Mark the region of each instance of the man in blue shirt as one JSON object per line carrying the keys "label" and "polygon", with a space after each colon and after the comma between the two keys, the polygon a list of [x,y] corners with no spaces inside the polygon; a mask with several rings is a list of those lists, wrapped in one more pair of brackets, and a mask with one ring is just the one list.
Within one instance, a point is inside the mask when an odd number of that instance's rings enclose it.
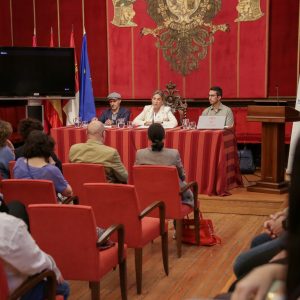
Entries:
{"label": "man in blue shirt", "polygon": [[124,119],[125,125],[129,120],[131,112],[129,111],[125,108],[120,106],[121,102],[121,96],[120,94],[116,92],[111,92],[107,97],[108,100],[110,105],[110,108],[104,111],[99,118],[99,121],[106,125],[114,125],[116,124],[118,119]]}

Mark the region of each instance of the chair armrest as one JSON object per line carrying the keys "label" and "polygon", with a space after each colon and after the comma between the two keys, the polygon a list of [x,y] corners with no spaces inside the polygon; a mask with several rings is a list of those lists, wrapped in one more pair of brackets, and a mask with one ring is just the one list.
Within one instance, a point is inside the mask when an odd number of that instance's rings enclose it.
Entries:
{"label": "chair armrest", "polygon": [[77,196],[69,196],[71,197],[67,197],[64,201],[63,199],[62,204],[70,204],[72,201],[74,205],[78,205],[79,203],[79,197]]}
{"label": "chair armrest", "polygon": [[98,240],[96,244],[97,247],[106,242],[111,235],[116,231],[117,231],[118,237],[118,259],[120,264],[123,261],[124,257],[124,248],[125,234],[124,225],[122,224],[118,224],[116,225],[112,225],[108,228],[105,231]]}
{"label": "chair armrest", "polygon": [[158,207],[159,209],[160,228],[160,233],[163,234],[165,233],[165,203],[162,201],[156,201],[151,204],[142,211],[139,216],[139,219],[141,219],[148,215],[151,211]]}
{"label": "chair armrest", "polygon": [[57,284],[56,280],[56,276],[53,270],[45,270],[40,273],[30,277],[19,287],[15,290],[9,298],[9,300],[15,300],[19,298],[36,286],[37,284],[46,278],[47,278],[48,292],[47,299],[50,300],[55,300],[56,294],[56,284]]}
{"label": "chair armrest", "polygon": [[198,183],[195,181],[191,181],[193,182],[186,183],[188,184],[183,187],[182,187],[179,193],[180,196],[186,191],[191,188],[192,190],[194,201],[194,210],[197,209],[198,209],[198,200],[197,202],[198,194]]}

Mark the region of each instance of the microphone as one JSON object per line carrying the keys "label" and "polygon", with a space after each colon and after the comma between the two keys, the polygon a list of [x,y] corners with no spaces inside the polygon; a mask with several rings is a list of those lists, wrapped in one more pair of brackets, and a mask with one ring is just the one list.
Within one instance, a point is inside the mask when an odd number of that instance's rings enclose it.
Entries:
{"label": "microphone", "polygon": [[277,106],[279,106],[279,88],[277,84],[275,88],[276,90],[276,94],[277,102]]}

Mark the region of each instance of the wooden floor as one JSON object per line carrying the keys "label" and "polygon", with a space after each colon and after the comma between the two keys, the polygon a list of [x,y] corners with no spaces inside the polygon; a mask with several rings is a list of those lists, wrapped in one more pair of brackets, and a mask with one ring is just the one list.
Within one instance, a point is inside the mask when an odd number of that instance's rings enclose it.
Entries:
{"label": "wooden floor", "polygon": [[[158,300],[163,299],[199,299],[210,298],[221,292],[225,292],[234,278],[232,271],[232,264],[236,256],[242,251],[247,248],[252,237],[259,233],[266,215],[279,209],[287,195],[273,195],[247,192],[245,188],[232,189],[232,195],[225,197],[210,197],[199,195],[202,210],[205,217],[213,220],[216,233],[222,238],[222,244],[211,247],[200,247],[184,245],[182,258],[178,259],[176,255],[176,247],[175,242],[172,238],[173,230],[171,222],[169,232],[169,259],[170,271],[169,276],[165,276],[162,264],[160,242],[159,238],[144,248],[143,263],[143,286],[141,295],[136,294],[134,263],[134,252],[129,248],[127,262],[128,284],[128,299]],[[118,269],[106,275],[101,282],[101,299],[120,299]],[[86,300],[91,298],[87,282],[71,281],[71,295],[70,300]]]}

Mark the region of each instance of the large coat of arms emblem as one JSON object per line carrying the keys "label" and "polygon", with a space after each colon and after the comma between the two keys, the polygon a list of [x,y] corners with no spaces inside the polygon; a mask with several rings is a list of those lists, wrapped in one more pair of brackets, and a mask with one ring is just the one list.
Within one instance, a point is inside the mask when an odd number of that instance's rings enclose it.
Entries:
{"label": "large coat of arms emblem", "polygon": [[226,32],[229,28],[227,24],[214,25],[212,22],[213,18],[217,15],[221,8],[221,0],[146,0],[148,7],[147,11],[151,18],[156,22],[157,26],[155,29],[143,28],[141,32],[142,35],[151,34],[157,38],[156,47],[162,50],[163,56],[170,64],[173,69],[177,72],[185,75],[199,68],[199,61],[204,59],[207,54],[207,47],[214,42],[214,33],[219,30]]}

